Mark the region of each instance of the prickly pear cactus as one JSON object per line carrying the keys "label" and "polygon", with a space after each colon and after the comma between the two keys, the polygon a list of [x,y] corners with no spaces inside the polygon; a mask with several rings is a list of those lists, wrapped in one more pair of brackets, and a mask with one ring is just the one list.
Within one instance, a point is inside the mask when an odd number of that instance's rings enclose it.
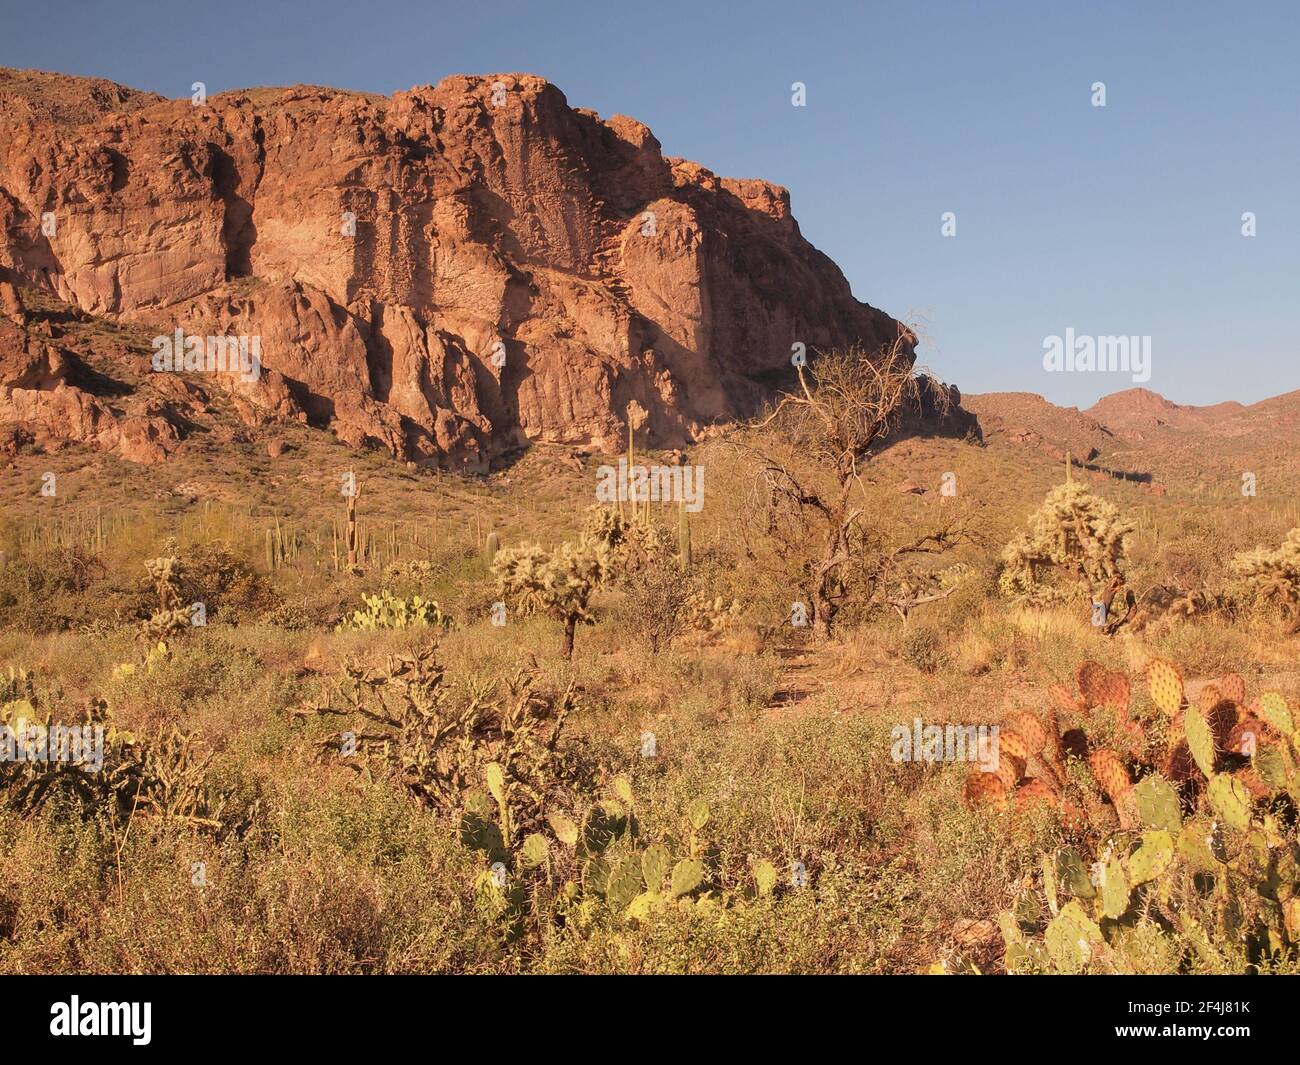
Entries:
{"label": "prickly pear cactus", "polygon": [[676,899],[689,894],[697,889],[702,883],[704,879],[704,865],[699,859],[683,859],[674,867],[671,876],[670,896]]}
{"label": "prickly pear cactus", "polygon": [[1089,758],[1089,763],[1095,777],[1103,791],[1117,808],[1132,789],[1128,771],[1119,755],[1112,750],[1102,749],[1093,752]]}
{"label": "prickly pear cactus", "polygon": [[1030,711],[1019,711],[1005,717],[1006,728],[1014,732],[1023,739],[1031,754],[1037,755],[1045,749],[1048,740],[1047,731],[1040,719]]}
{"label": "prickly pear cactus", "polygon": [[[1131,819],[1092,835],[1091,853],[1070,846],[1043,858],[1040,877],[1000,919],[1009,971],[1077,973],[1248,972],[1271,964],[1293,964],[1300,947],[1300,841],[1294,816],[1300,760],[1300,735],[1284,697],[1267,692],[1255,708],[1263,721],[1244,711],[1245,687],[1237,674],[1228,674],[1192,706],[1185,706],[1182,679],[1171,663],[1155,660],[1147,676],[1156,713],[1169,721],[1171,750],[1185,752],[1177,763],[1186,772],[1171,780],[1152,764],[1172,757],[1159,754],[1135,767],[1140,779],[1130,784],[1130,768],[1117,752],[1098,747],[1087,758],[1093,776],[1118,809],[1131,811]],[[1249,752],[1218,742],[1215,733],[1235,716],[1237,730],[1249,723]],[[1096,696],[1100,676],[1091,672],[1079,685]],[[1020,793],[1037,786],[1038,779],[1020,784]]]}
{"label": "prickly pear cactus", "polygon": [[646,849],[641,858],[642,874],[647,889],[654,891],[660,891],[672,867],[672,858],[667,848],[661,844],[654,844]]}
{"label": "prickly pear cactus", "polygon": [[625,910],[642,892],[644,884],[640,860],[635,856],[625,856],[613,865],[610,871],[605,891],[606,902],[616,911]]}
{"label": "prickly pear cactus", "polygon": [[1259,718],[1282,735],[1290,735],[1294,730],[1293,720],[1287,703],[1284,697],[1278,692],[1271,691],[1263,694],[1258,702]]}
{"label": "prickly pear cactus", "polygon": [[1182,676],[1176,666],[1165,660],[1156,658],[1150,662],[1147,672],[1147,682],[1151,697],[1155,704],[1166,717],[1171,718],[1175,716],[1182,705],[1184,698],[1184,686]]}
{"label": "prickly pear cactus", "polygon": [[1086,661],[1080,665],[1076,673],[1076,683],[1083,701],[1087,707],[1095,707],[1103,704],[1109,672],[1105,667],[1094,661]]}
{"label": "prickly pear cactus", "polygon": [[1008,805],[1008,788],[997,774],[976,769],[967,776],[962,794],[967,805],[973,808],[984,806],[1001,809]]}
{"label": "prickly pear cactus", "polygon": [[375,595],[362,597],[366,608],[355,611],[336,626],[336,631],[372,631],[388,629],[402,629],[419,626],[429,626],[446,629],[451,627],[451,619],[443,613],[437,602],[425,599],[418,595],[405,599],[396,598],[386,589]]}

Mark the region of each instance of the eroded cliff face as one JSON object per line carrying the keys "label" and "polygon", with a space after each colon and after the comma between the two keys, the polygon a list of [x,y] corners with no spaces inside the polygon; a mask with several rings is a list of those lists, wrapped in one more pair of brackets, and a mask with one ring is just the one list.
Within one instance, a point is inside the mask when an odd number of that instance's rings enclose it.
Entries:
{"label": "eroded cliff face", "polygon": [[[649,129],[632,119],[571,108],[558,88],[528,75],[459,76],[384,98],[319,88],[261,89],[216,95],[200,106],[55,74],[0,76],[0,263],[10,280],[44,289],[90,313],[170,334],[259,336],[262,371],[255,381],[215,374],[248,422],[296,418],[331,427],[350,444],[379,444],[405,459],[480,470],[491,457],[534,440],[618,447],[629,401],[649,411],[647,443],[674,448],[753,410],[789,365],[791,346],[884,345],[898,334],[894,319],[854,299],[840,270],[799,235],[786,190],[762,181],[721,179],[699,165],[664,156]],[[6,373],[0,420],[51,403],[16,392],[68,388],[57,374]]]}

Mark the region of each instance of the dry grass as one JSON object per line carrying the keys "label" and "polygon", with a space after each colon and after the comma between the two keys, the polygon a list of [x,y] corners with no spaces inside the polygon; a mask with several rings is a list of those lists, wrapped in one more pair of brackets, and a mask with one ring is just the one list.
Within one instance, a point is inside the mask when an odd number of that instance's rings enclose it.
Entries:
{"label": "dry grass", "polygon": [[[961,493],[983,499],[988,547],[966,550],[970,588],[912,618],[934,635],[932,660],[889,614],[854,617],[822,648],[789,626],[790,585],[758,581],[735,533],[740,489],[723,455],[709,469],[709,503],[692,525],[697,555],[715,554],[715,592],[744,602],[742,623],[724,636],[684,638],[657,656],[630,639],[617,592],[597,597],[595,626],[579,630],[575,659],[562,661],[558,626],[544,619],[515,619],[495,628],[484,611],[494,598],[479,552],[490,529],[506,543],[572,537],[593,494],[595,457],[577,470],[565,449],[536,448],[519,463],[480,483],[403,467],[377,455],[354,455],[316,431],[288,430],[289,452],[273,462],[254,444],[192,449],[165,467],[145,469],[71,449],[53,456],[19,455],[0,488],[0,546],[13,560],[62,543],[98,553],[106,573],[79,602],[88,612],[79,630],[39,633],[14,627],[0,586],[0,665],[34,669],[50,708],[69,715],[93,697],[106,697],[120,725],[145,733],[181,727],[213,754],[212,779],[258,810],[247,831],[218,838],[176,825],[136,821],[125,847],[106,821],[53,807],[36,816],[0,811],[0,970],[8,972],[911,972],[957,958],[997,972],[998,945],[970,934],[1006,906],[1061,828],[1048,819],[1019,835],[960,806],[962,767],[894,763],[890,730],[910,721],[995,722],[1012,709],[1046,706],[1046,688],[1089,658],[1135,671],[1154,653],[1177,660],[1192,680],[1234,669],[1297,693],[1296,640],[1267,618],[1184,620],[1108,641],[1075,612],[1014,607],[989,595],[995,552],[1060,473],[1017,452],[914,439],[885,450],[863,484],[874,520],[905,529],[945,505],[936,491],[943,472],[956,471]],[[579,699],[570,727],[599,765],[602,779],[628,775],[646,834],[677,840],[692,800],[709,802],[708,863],[717,892],[736,892],[750,882],[750,861],[766,857],[782,872],[776,895],[714,913],[678,910],[638,923],[607,915],[562,919],[555,895],[538,895],[524,933],[512,937],[479,904],[475,883],[484,861],[458,843],[456,827],[384,780],[368,781],[310,758],[310,741],[323,733],[289,727],[290,709],[317,698],[349,659],[373,663],[418,644],[425,632],[334,632],[339,613],[382,585],[383,565],[393,557],[436,562],[427,593],[459,620],[438,649],[457,699],[528,665],[548,692],[574,685]],[[170,536],[182,557],[199,543],[225,541],[268,581],[283,611],[187,632],[150,668],[132,629],[146,559]],[[1120,506],[1144,508],[1136,555],[1142,580],[1156,580],[1171,566],[1210,573],[1235,546],[1280,538],[1282,518],[1259,509],[1243,520],[1239,503],[1151,497],[1118,482],[1099,489]],[[361,576],[335,571],[327,530],[343,513],[335,475],[353,468],[362,482],[362,513],[381,548]],[[278,523],[300,537],[298,558],[268,570],[264,535]],[[44,501],[34,491],[45,468],[59,471],[60,498]],[[925,497],[897,492],[903,478],[933,488]],[[808,886],[789,883],[791,862],[806,866]],[[657,756],[641,757],[643,733],[655,733]],[[192,884],[194,862],[205,863],[206,887]]]}

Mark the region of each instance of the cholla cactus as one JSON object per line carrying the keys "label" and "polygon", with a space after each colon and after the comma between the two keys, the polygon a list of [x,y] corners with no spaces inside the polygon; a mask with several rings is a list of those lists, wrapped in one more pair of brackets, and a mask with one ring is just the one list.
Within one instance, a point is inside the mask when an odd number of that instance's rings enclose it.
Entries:
{"label": "cholla cactus", "polygon": [[1293,528],[1279,548],[1271,549],[1262,547],[1236,556],[1230,563],[1230,572],[1242,582],[1244,588],[1252,597],[1277,603],[1296,628],[1300,628],[1300,528]]}
{"label": "cholla cactus", "polygon": [[491,567],[500,595],[522,614],[544,613],[564,623],[564,658],[571,658],[577,623],[594,624],[594,619],[589,608],[590,597],[611,573],[611,551],[604,542],[585,536],[577,542],[565,542],[549,552],[536,543],[499,551]]}
{"label": "cholla cactus", "polygon": [[174,608],[155,612],[147,619],[140,622],[136,631],[137,638],[146,643],[154,644],[187,631],[192,623],[192,615],[190,611],[182,608]]}
{"label": "cholla cactus", "polygon": [[999,586],[1003,594],[1022,597],[1034,603],[1063,602],[1085,598],[1090,602],[1104,601],[1108,609],[1114,596],[1124,587],[1128,542],[1135,529],[1114,505],[1096,496],[1077,483],[1071,481],[1051,489],[1041,507],[1030,517],[1028,529],[1017,535],[1002,553]]}
{"label": "cholla cactus", "polygon": [[[172,553],[162,557],[145,561],[144,567],[159,597],[159,608],[147,619],[141,622],[137,630],[137,637],[151,644],[188,630],[191,623],[191,610],[180,607],[181,595],[180,582],[183,569],[182,561]],[[175,541],[168,540],[166,547],[170,552],[176,548]]]}
{"label": "cholla cactus", "polygon": [[[179,583],[183,566],[179,558],[172,555],[144,561],[144,565],[150,579],[153,583],[159,597],[159,610],[165,611],[174,607],[178,604],[180,597]],[[168,546],[175,547],[170,541]]]}
{"label": "cholla cactus", "polygon": [[684,606],[687,627],[701,633],[720,633],[730,629],[742,612],[742,605],[738,599],[726,600],[723,596],[710,597],[699,590],[687,596]]}
{"label": "cholla cactus", "polygon": [[568,715],[578,703],[572,686],[556,695],[543,690],[535,673],[524,669],[469,694],[465,700],[453,695],[432,643],[426,641],[409,653],[389,657],[373,667],[350,659],[324,693],[325,702],[311,701],[291,710],[291,722],[322,716],[345,718],[345,730],[317,742],[318,755],[367,776],[389,775],[425,803],[443,812],[461,809],[486,784],[504,809],[494,810],[490,802],[484,814],[489,823],[501,812],[498,848],[513,848],[526,832],[541,827],[547,802],[581,781],[581,761],[558,743]]}
{"label": "cholla cactus", "polygon": [[[145,739],[118,728],[105,699],[92,698],[76,719],[55,724],[52,711],[44,705],[27,675],[0,681],[0,723],[5,730],[6,757],[0,759],[0,805],[24,814],[36,813],[59,799],[75,801],[89,816],[107,818],[118,825],[145,814],[215,831],[238,826],[225,812],[230,793],[216,787],[207,775],[212,753],[200,754],[191,737],[174,728]],[[63,757],[47,756],[50,744],[60,743]],[[16,689],[27,693],[22,699],[6,700],[4,696]],[[16,757],[20,745],[28,751],[23,757]],[[61,814],[66,816],[67,806],[59,803]]]}
{"label": "cholla cactus", "polygon": [[611,508],[598,506],[589,508],[582,535],[583,538],[603,545],[609,551],[611,570],[625,577],[647,566],[665,564],[672,559],[672,551],[668,540],[659,529],[647,522],[627,519]]}
{"label": "cholla cactus", "polygon": [[411,582],[419,584],[433,583],[441,574],[439,568],[435,563],[425,560],[401,560],[391,563],[385,567],[382,576],[383,581],[389,584],[401,582]]}

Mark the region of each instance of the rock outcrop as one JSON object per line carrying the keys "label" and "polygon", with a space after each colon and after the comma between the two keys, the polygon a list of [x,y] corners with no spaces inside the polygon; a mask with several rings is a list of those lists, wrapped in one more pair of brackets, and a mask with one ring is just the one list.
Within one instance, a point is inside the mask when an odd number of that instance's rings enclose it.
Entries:
{"label": "rock outcrop", "polygon": [[[571,107],[559,89],[532,75],[458,76],[386,98],[313,87],[232,92],[201,101],[171,101],[86,79],[9,72],[0,77],[0,262],[11,280],[49,292],[91,314],[173,335],[260,337],[260,372],[213,374],[247,423],[304,418],[357,445],[379,445],[408,460],[473,470],[533,439],[617,448],[629,402],[647,410],[646,442],[675,448],[754,410],[790,370],[791,346],[883,345],[898,336],[898,322],[854,298],[840,270],[800,236],[786,190],[762,181],[722,179],[697,164],[667,157],[644,124]],[[85,438],[147,460],[174,447],[178,426],[154,401],[117,419],[58,379],[57,356],[9,336],[0,420],[75,419]]]}
{"label": "rock outcrop", "polygon": [[100,450],[112,451],[131,461],[149,463],[163,461],[181,438],[177,418],[170,405],[154,396],[134,396],[123,406],[106,401],[81,386],[77,372],[83,369],[74,355],[23,330],[10,317],[0,318],[0,454],[11,454],[26,443],[43,450],[53,450],[66,443],[86,443]]}

